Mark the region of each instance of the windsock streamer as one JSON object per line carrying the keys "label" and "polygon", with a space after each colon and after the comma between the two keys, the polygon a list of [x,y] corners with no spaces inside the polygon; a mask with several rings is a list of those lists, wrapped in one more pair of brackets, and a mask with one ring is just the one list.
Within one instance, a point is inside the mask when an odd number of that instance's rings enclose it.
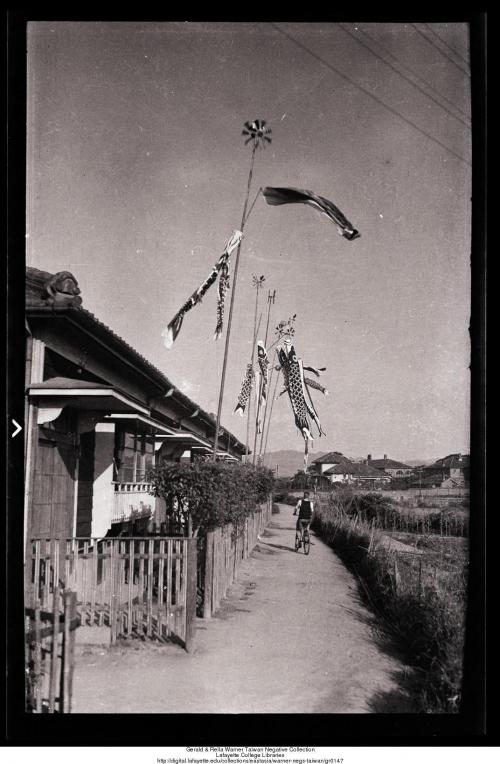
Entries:
{"label": "windsock streamer", "polygon": [[313,441],[311,430],[310,420],[314,420],[320,436],[325,434],[323,430],[309,393],[308,387],[304,377],[304,368],[301,359],[296,356],[295,350],[290,340],[285,339],[284,344],[277,347],[278,358],[284,375],[285,390],[288,394],[294,415],[296,426],[303,436],[305,443],[305,462],[307,466],[307,457],[309,450],[309,442]]}
{"label": "windsock streamer", "polygon": [[231,254],[238,245],[243,235],[240,230],[234,230],[225,248],[223,253],[214,265],[210,274],[178,311],[168,325],[162,332],[165,346],[170,349],[178,335],[181,328],[184,316],[192,307],[201,302],[204,295],[210,287],[216,281],[218,272],[225,266],[227,267],[229,258]]}
{"label": "windsock streamer", "polygon": [[259,388],[260,394],[260,401],[261,405],[265,404],[267,395],[268,377],[268,370],[269,362],[266,349],[262,341],[258,341],[257,345],[258,361],[260,376],[260,384]]}
{"label": "windsock streamer", "polygon": [[217,321],[216,328],[213,339],[217,340],[223,332],[223,322],[225,302],[225,296],[230,286],[228,263],[224,263],[221,268],[219,278],[217,312]]}
{"label": "windsock streamer", "polygon": [[255,374],[254,371],[253,366],[250,362],[247,366],[245,377],[243,381],[241,390],[237,400],[237,404],[233,413],[239,412],[242,417],[251,393]]}
{"label": "windsock streamer", "polygon": [[294,203],[303,203],[313,207],[325,215],[336,225],[340,235],[349,240],[353,240],[361,236],[359,233],[336,206],[329,200],[316,194],[312,191],[293,188],[267,187],[263,189],[263,194],[266,200],[269,205],[280,205]]}
{"label": "windsock streamer", "polygon": [[311,379],[307,377],[303,377],[305,382],[308,386],[318,390],[324,394],[324,396],[329,395],[329,391],[324,387],[314,380]]}

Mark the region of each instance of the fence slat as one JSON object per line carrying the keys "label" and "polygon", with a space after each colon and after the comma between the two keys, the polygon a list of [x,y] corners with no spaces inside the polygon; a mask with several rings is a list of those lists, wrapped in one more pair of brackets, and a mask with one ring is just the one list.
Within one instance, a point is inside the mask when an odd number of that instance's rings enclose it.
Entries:
{"label": "fence slat", "polygon": [[[178,537],[139,537],[119,538],[79,538],[60,540],[50,539],[33,542],[28,553],[26,596],[32,608],[36,603],[35,592],[40,593],[39,616],[45,611],[55,613],[56,605],[62,615],[60,590],[67,590],[70,582],[75,586],[75,611],[82,623],[93,625],[110,625],[112,645],[119,637],[142,636],[164,639],[175,634],[185,642],[187,635],[192,640],[187,623],[188,611],[192,606],[194,585],[194,605],[196,609],[196,569],[193,574],[193,555],[187,538]],[[62,629],[62,646],[71,641],[65,625]],[[63,673],[60,677],[61,687],[65,687],[68,666],[63,665]],[[42,639],[46,629],[42,623],[37,627]],[[53,707],[56,702],[57,690],[52,687]],[[232,550],[227,544],[228,566]],[[46,603],[50,604],[52,611],[42,607]],[[189,578],[194,575],[194,582]]]}
{"label": "fence slat", "polygon": [[147,591],[147,635],[150,639],[152,632],[153,604],[153,564],[154,560],[153,556],[154,550],[154,542],[152,538],[148,540],[148,554]]}

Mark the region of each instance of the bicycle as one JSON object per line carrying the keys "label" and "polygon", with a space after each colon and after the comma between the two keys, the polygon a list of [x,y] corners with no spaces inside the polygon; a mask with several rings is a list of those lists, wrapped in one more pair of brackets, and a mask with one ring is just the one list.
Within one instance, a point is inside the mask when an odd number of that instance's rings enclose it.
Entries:
{"label": "bicycle", "polygon": [[308,555],[310,550],[310,538],[309,529],[310,521],[306,520],[300,520],[301,530],[296,530],[295,543],[295,551],[298,552],[302,545],[303,547],[304,555]]}

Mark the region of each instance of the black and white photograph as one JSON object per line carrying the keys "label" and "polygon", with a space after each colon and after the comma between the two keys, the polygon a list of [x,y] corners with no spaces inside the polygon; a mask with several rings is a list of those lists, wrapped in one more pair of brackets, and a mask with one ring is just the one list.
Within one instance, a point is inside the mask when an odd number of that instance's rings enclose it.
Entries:
{"label": "black and white photograph", "polygon": [[[480,285],[483,253],[473,233],[481,212],[473,209],[474,48],[468,20],[354,20],[347,12],[345,21],[204,21],[33,19],[26,24],[26,115],[25,256],[24,317],[15,352],[24,357],[24,411],[9,414],[10,440],[23,443],[23,507],[16,507],[16,523],[22,523],[25,715],[207,715],[289,715],[358,720],[373,716],[459,720],[467,690],[472,562],[481,570],[483,507],[475,479],[485,444],[473,432],[473,372],[485,350],[474,345],[474,272]],[[481,655],[477,654],[474,688],[481,686]],[[476,619],[473,640],[482,641],[484,624]],[[474,584],[480,613],[483,581]]]}

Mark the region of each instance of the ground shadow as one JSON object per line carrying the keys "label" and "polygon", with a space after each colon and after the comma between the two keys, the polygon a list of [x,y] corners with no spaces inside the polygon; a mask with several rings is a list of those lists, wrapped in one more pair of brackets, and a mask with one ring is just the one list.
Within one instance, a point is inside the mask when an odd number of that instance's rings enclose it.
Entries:
{"label": "ground shadow", "polygon": [[269,542],[265,542],[267,547],[268,546],[273,547],[281,550],[288,551],[295,553],[295,548],[290,546],[286,546],[278,544],[274,544]]}

